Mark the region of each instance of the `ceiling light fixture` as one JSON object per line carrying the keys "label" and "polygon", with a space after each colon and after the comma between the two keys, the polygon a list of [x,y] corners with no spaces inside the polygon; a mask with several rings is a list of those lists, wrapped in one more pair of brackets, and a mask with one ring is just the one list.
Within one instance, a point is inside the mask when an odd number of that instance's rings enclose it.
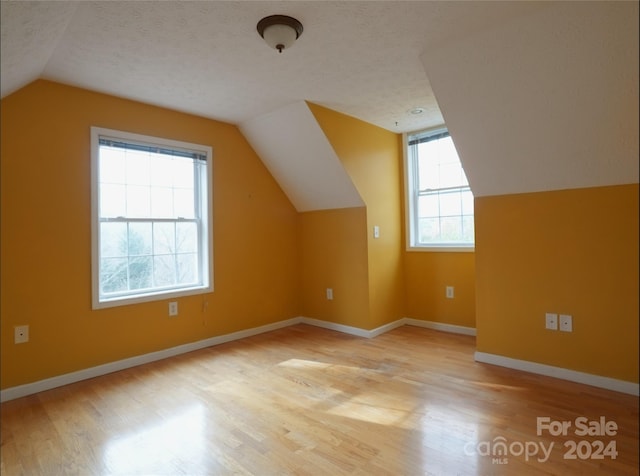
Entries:
{"label": "ceiling light fixture", "polygon": [[280,53],[285,49],[291,47],[297,38],[299,38],[303,31],[303,26],[299,21],[291,17],[283,15],[273,15],[264,18],[259,21],[257,25],[257,30],[260,35],[271,48],[277,49]]}
{"label": "ceiling light fixture", "polygon": [[415,107],[408,111],[411,115],[420,115],[424,113],[425,111],[425,109],[421,107]]}

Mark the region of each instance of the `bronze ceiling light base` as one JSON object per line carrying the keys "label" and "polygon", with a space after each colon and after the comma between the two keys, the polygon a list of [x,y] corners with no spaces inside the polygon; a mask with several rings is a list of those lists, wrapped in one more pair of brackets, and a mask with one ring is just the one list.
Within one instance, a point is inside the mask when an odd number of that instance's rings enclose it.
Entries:
{"label": "bronze ceiling light base", "polygon": [[271,15],[260,20],[257,25],[257,30],[260,35],[270,47],[277,49],[280,53],[285,49],[291,47],[295,41],[300,37],[303,31],[303,26],[297,19],[284,15]]}

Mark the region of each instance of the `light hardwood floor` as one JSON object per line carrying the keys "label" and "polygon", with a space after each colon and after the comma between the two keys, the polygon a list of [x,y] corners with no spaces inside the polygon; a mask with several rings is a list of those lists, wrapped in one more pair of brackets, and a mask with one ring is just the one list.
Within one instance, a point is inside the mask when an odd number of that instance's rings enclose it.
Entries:
{"label": "light hardwood floor", "polygon": [[[239,474],[268,475],[509,475],[638,474],[638,397],[473,362],[475,338],[405,326],[370,340],[304,325],[299,325],[168,359],[3,403],[1,407],[1,475],[216,475]],[[601,416],[617,425],[616,435],[575,436],[577,417],[600,421]],[[571,422],[566,435],[537,434],[537,417]],[[487,451],[504,449],[499,443],[506,444],[506,455],[486,455]],[[570,441],[575,441],[577,459],[564,459],[572,454]],[[615,459],[594,441],[618,452]],[[552,447],[546,461],[542,450]],[[604,459],[581,458],[596,455]]]}

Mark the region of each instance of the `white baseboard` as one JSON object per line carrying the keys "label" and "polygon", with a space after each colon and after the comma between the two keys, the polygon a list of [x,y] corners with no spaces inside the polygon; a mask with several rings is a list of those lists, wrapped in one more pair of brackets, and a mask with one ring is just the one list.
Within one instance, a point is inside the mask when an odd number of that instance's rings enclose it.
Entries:
{"label": "white baseboard", "polygon": [[558,367],[551,366],[534,362],[520,360],[489,353],[479,352],[475,352],[475,361],[518,370],[557,378],[574,382],[593,386],[636,396],[640,395],[640,385],[636,383],[595,375]]}
{"label": "white baseboard", "polygon": [[461,326],[431,321],[422,320],[405,317],[371,330],[366,330],[359,328],[306,317],[302,317],[300,322],[323,328],[337,331],[361,337],[372,338],[404,325],[426,328],[445,332],[475,336],[477,332],[475,328]]}
{"label": "white baseboard", "polygon": [[360,337],[369,337],[369,331],[359,328],[336,323],[312,318],[302,317],[301,319],[301,323],[310,325],[322,328],[336,331]]}
{"label": "white baseboard", "polygon": [[367,338],[372,338],[382,334],[405,324],[403,318],[371,330],[367,330],[360,328],[345,325],[306,317],[302,317],[300,322],[307,324],[356,336]]}
{"label": "white baseboard", "polygon": [[301,323],[307,324],[365,338],[372,338],[406,324],[432,328],[452,332],[459,332],[462,327],[404,318],[392,322],[371,330],[367,330],[359,328],[306,317],[297,317],[254,328],[248,329],[170,348],[105,364],[6,389],[0,391],[0,402],[7,401],[88,379],[193,351],[241,339]]}
{"label": "white baseboard", "polygon": [[[361,337],[372,338],[404,325],[408,325],[467,335],[476,335],[476,330],[472,328],[410,318],[402,318],[374,329],[368,330],[306,317],[298,317],[219,336],[109,363],[18,386],[0,390],[0,403],[84,380],[201,349],[245,338],[302,323]],[[480,352],[475,352],[475,360],[477,361],[558,378],[634,395],[639,395],[639,384],[574,371]]]}
{"label": "white baseboard", "polygon": [[7,401],[88,379],[159,360],[232,341],[241,339],[301,323],[301,318],[297,317],[258,327],[214,337],[191,343],[121,360],[49,378],[31,383],[5,389],[0,391],[0,402]]}
{"label": "white baseboard", "polygon": [[404,318],[404,324],[414,326],[432,329],[445,332],[467,335],[476,336],[476,329],[474,328],[462,326],[430,321],[421,320],[412,318]]}

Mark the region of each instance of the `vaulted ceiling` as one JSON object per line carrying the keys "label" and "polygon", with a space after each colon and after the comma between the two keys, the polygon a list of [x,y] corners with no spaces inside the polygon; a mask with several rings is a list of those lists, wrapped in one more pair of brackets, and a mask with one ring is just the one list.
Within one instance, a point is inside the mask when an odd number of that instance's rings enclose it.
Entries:
{"label": "vaulted ceiling", "polygon": [[639,173],[638,122],[639,101],[638,2],[549,2],[548,7],[436,48],[425,49],[421,57],[470,182],[475,196],[496,195],[638,183]]}
{"label": "vaulted ceiling", "polygon": [[[259,1],[157,1],[38,2],[1,1],[1,94],[3,98],[34,80],[43,78],[239,125],[251,140],[263,137],[262,143],[253,145],[271,169],[284,166],[269,160],[297,160],[291,138],[315,129],[307,122],[303,132],[294,121],[285,128],[274,128],[272,121],[290,120],[303,110],[290,105],[310,101],[397,133],[448,124],[476,196],[638,182],[638,2],[563,2],[307,1],[285,2]],[[280,54],[266,45],[255,30],[258,20],[272,14],[287,14],[301,21],[305,30],[293,47]],[[301,196],[297,205],[302,209],[322,208],[322,197]],[[283,186],[291,198],[297,194],[295,177],[287,177]],[[326,144],[318,146],[317,161],[326,160]],[[425,112],[418,115],[408,112],[418,106]],[[345,203],[357,200],[346,190]],[[266,133],[280,135],[265,140]]]}
{"label": "vaulted ceiling", "polygon": [[[406,131],[440,124],[442,118],[419,58],[426,45],[445,43],[463,34],[482,29],[543,7],[535,4],[469,4],[463,3],[371,1],[307,1],[285,2],[259,1],[138,1],[56,2],[2,1],[1,87],[2,97],[39,77],[237,124],[298,100],[308,100],[394,131]],[[304,26],[303,34],[291,49],[280,54],[268,47],[257,33],[256,24],[261,18],[274,14],[285,14],[297,18]],[[418,117],[407,112],[416,107],[423,107],[427,113]]]}

